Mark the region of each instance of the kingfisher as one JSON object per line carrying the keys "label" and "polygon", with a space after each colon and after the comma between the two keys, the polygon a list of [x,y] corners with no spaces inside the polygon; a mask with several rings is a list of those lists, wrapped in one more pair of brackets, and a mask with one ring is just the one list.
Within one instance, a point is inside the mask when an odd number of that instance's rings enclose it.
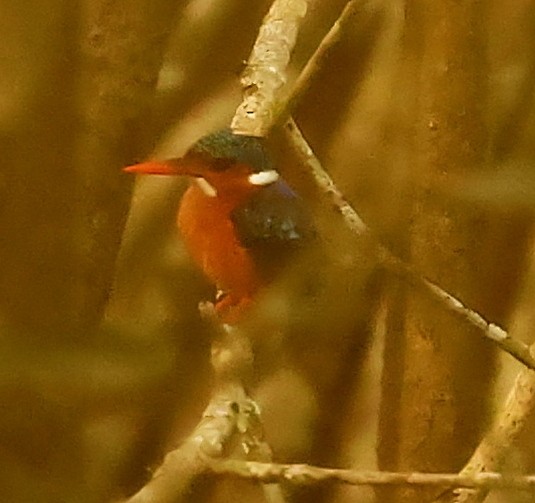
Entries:
{"label": "kingfisher", "polygon": [[182,157],[159,161],[149,161],[124,168],[129,173],[160,175],[184,175],[191,178],[191,183],[182,198],[178,209],[177,224],[188,252],[210,282],[216,287],[215,310],[221,322],[231,325],[238,323],[255,303],[260,293],[275,280],[295,254],[314,238],[315,232],[310,212],[299,195],[281,178],[261,138],[235,134],[227,128],[201,137]]}

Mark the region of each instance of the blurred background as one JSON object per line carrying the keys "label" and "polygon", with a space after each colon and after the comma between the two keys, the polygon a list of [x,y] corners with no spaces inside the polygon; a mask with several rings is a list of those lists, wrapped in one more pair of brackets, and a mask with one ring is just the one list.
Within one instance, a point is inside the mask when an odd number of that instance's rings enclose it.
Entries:
{"label": "blurred background", "polygon": [[[8,502],[117,502],[141,488],[167,452],[190,434],[210,398],[210,330],[200,321],[197,305],[214,294],[186,254],[175,227],[175,214],[186,180],[155,177],[134,178],[121,172],[121,167],[148,158],[179,157],[199,136],[228,125],[241,98],[239,77],[271,1],[199,0],[60,0],[0,3],[0,54],[0,346],[0,500]],[[531,234],[535,188],[535,117],[533,110],[535,75],[535,5],[528,0],[448,2],[444,0],[364,0],[293,114],[325,168],[377,237],[425,275],[528,344],[534,327],[535,285]],[[249,387],[262,409],[265,431],[276,460],[369,470],[460,471],[495,415],[521,366],[425,294],[382,267],[369,243],[352,235],[324,203],[308,174],[277,130],[268,141],[280,171],[314,210],[321,238],[321,250],[311,250],[269,291],[247,325],[255,351],[255,373]],[[290,502],[432,501],[437,490],[331,487],[285,488]],[[290,84],[339,15],[347,1],[310,0],[289,70]],[[505,471],[534,472],[535,428],[529,422],[520,442],[506,459]],[[193,490],[190,501],[236,501],[242,487],[227,481]],[[497,491],[488,502],[532,502],[532,495]]]}

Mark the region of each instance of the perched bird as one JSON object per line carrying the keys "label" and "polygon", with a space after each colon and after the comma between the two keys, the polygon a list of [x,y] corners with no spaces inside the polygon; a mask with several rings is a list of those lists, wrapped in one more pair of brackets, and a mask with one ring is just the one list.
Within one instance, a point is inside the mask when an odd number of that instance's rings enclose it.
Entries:
{"label": "perched bird", "polygon": [[125,172],[162,175],[185,175],[193,178],[181,201],[177,221],[187,250],[206,276],[217,288],[216,310],[222,322],[232,324],[240,321],[260,292],[274,280],[294,253],[313,237],[314,231],[309,212],[301,199],[286,183],[275,169],[261,139],[255,137],[236,135],[229,129],[224,129],[201,138],[181,157],[160,162],[150,161],[124,168]]}

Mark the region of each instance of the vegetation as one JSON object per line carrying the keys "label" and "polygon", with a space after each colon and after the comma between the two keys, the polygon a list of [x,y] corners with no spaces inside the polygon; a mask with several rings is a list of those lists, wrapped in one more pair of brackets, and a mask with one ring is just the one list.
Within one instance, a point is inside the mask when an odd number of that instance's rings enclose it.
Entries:
{"label": "vegetation", "polygon": [[[533,421],[535,356],[531,355],[535,285],[532,235],[534,188],[535,8],[528,2],[336,0],[283,1],[51,0],[44,5],[3,2],[4,42],[1,49],[0,138],[4,160],[0,174],[0,307],[1,383],[0,500],[12,502],[174,502],[178,501],[363,502],[525,502],[533,500]],[[215,323],[209,303],[214,294],[186,255],[173,221],[185,180],[149,176],[134,183],[120,168],[147,157],[178,157],[201,135],[230,124],[239,133],[265,135],[280,172],[314,209],[322,246],[310,251],[263,297],[251,319],[232,332]]]}

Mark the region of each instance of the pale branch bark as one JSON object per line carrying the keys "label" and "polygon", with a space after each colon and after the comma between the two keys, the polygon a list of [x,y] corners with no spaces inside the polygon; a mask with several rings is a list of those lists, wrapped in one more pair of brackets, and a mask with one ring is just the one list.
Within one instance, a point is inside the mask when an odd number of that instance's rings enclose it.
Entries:
{"label": "pale branch bark", "polygon": [[[501,469],[505,458],[517,442],[519,437],[524,430],[528,420],[533,418],[535,407],[535,375],[530,369],[523,369],[518,375],[502,409],[497,416],[491,429],[485,436],[466,465],[461,471],[459,475],[471,477],[487,473],[491,471]],[[491,487],[480,487],[476,488],[451,490],[437,498],[435,502],[468,503],[481,503],[486,497]]]}
{"label": "pale branch bark", "polygon": [[[519,439],[525,430],[528,423],[535,415],[535,373],[528,369],[523,369],[518,375],[506,398],[505,402],[496,416],[490,428],[460,473],[462,475],[472,476],[479,473],[501,470],[506,458],[519,443]],[[532,313],[535,296],[535,253],[532,249],[530,266],[524,291],[514,315],[512,325],[518,336],[526,339],[531,337],[535,323]],[[483,489],[475,490],[457,489],[442,495],[436,501],[458,503],[480,503],[486,498],[488,490]],[[535,344],[531,344],[531,351],[535,353]]]}
{"label": "pale branch bark", "polygon": [[385,266],[406,278],[413,284],[424,289],[449,310],[480,330],[484,336],[529,368],[535,371],[535,359],[531,354],[528,345],[519,340],[513,338],[504,330],[497,325],[486,321],[480,314],[464,305],[461,301],[421,275],[410,265],[399,259],[377,240],[373,236],[370,230],[354,209],[346,200],[324,169],[294,121],[290,119],[285,125],[284,129],[289,144],[304,164],[308,167],[321,191],[325,194],[331,204],[342,216],[350,230],[359,235],[364,235],[371,239],[379,255],[381,261]]}
{"label": "pale branch bark", "polygon": [[284,129],[288,142],[303,164],[308,167],[316,183],[323,193],[328,196],[330,201],[334,207],[342,216],[349,229],[359,235],[366,234],[369,230],[367,226],[354,209],[346,200],[329,175],[323,168],[319,160],[306,140],[294,120],[290,119],[285,125]]}
{"label": "pale branch bark", "polygon": [[[214,373],[214,394],[199,423],[195,429],[180,447],[166,455],[162,464],[155,472],[151,480],[126,502],[129,503],[175,503],[186,497],[199,477],[211,473],[211,465],[216,459],[226,457],[265,462],[271,461],[271,449],[263,439],[263,432],[258,405],[247,394],[242,383],[251,372],[253,358],[250,341],[246,335],[236,328],[218,325],[212,303],[202,303],[200,307],[201,315],[213,322],[214,336],[211,353],[211,360]],[[272,488],[265,494],[271,503],[285,503],[279,488]]]}
{"label": "pale branch bark", "polygon": [[[238,134],[249,134],[262,137],[276,124],[284,122],[311,85],[313,76],[318,72],[331,50],[339,41],[343,32],[348,26],[356,14],[359,7],[367,3],[360,0],[349,0],[339,17],[324,38],[301,72],[288,97],[284,100],[279,92],[286,82],[285,72],[295,41],[301,20],[306,15],[307,1],[296,2],[288,1],[275,2],[263,23],[241,82],[244,88],[244,100],[237,110],[230,127]],[[280,32],[273,29],[275,25],[280,25],[280,31],[284,32],[285,36],[280,36]],[[284,26],[280,23],[284,19]]]}
{"label": "pale branch bark", "polygon": [[[257,404],[247,396],[243,383],[247,382],[253,371],[253,353],[250,339],[241,329],[225,325],[221,326],[213,305],[210,301],[199,304],[201,315],[211,323],[217,336],[212,343],[212,364],[215,376],[215,389],[220,389],[224,392],[237,394],[243,404],[241,408],[242,414],[241,419],[236,424],[237,433],[239,433],[239,452],[227,452],[227,457],[242,458],[255,461],[266,462],[272,462],[272,452],[270,446],[263,439],[263,426],[261,422],[260,411]],[[271,486],[263,486],[264,496],[268,503],[286,503],[280,485]]]}
{"label": "pale branch bark", "polygon": [[281,98],[281,91],[287,81],[286,69],[290,60],[290,56],[295,44],[301,22],[307,11],[308,5],[307,0],[275,0],[272,5],[261,26],[241,81],[244,91],[244,97],[231,123],[232,130],[237,134],[256,136],[260,137],[265,136],[271,126],[278,103]]}
{"label": "pale branch bark", "polygon": [[431,296],[447,307],[449,311],[464,319],[468,323],[478,328],[486,338],[490,339],[499,347],[529,368],[535,371],[535,359],[531,353],[529,346],[520,340],[514,338],[498,325],[487,321],[477,312],[466,306],[458,299],[414,270],[414,268],[387,252],[385,260],[388,267],[407,277],[409,281],[429,292]]}
{"label": "pale branch bark", "polygon": [[416,472],[408,473],[368,471],[361,471],[346,469],[323,468],[304,464],[284,464],[249,462],[231,460],[211,462],[210,468],[217,474],[256,480],[265,483],[287,482],[298,485],[305,485],[332,482],[354,485],[400,485],[423,486],[459,486],[473,488],[506,488],[531,491],[535,491],[535,476],[507,476],[499,473],[489,472],[472,475],[467,475],[440,473],[422,473]]}
{"label": "pale branch bark", "polygon": [[229,445],[239,436],[239,445],[254,447],[257,442],[254,436],[250,438],[243,436],[248,433],[247,424],[252,421],[257,421],[258,411],[256,404],[246,396],[239,387],[215,395],[205,411],[199,424],[185,442],[177,449],[167,454],[162,464],[155,472],[152,478],[145,486],[129,499],[127,503],[175,503],[188,494],[197,478],[210,471],[208,460],[213,457],[223,456]]}

